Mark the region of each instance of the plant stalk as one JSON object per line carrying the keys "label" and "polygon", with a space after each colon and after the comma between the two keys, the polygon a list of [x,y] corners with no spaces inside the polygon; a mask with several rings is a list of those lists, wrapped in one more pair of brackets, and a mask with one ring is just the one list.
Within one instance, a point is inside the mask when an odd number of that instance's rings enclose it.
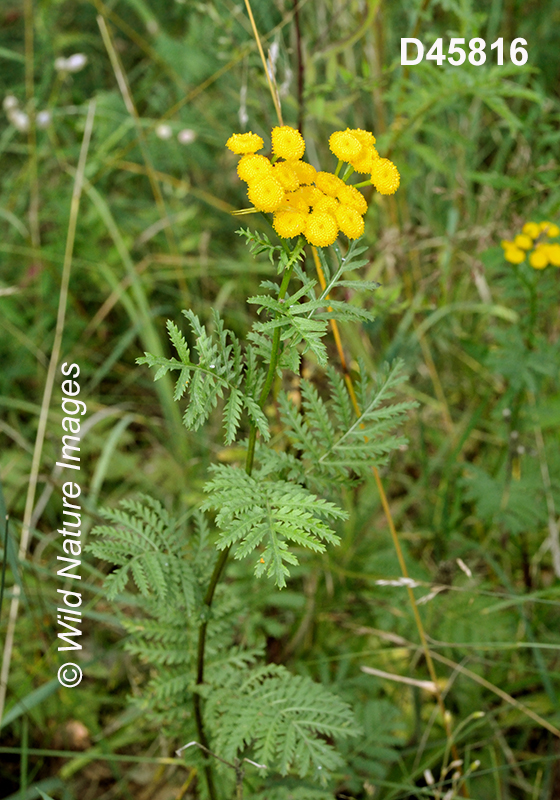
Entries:
{"label": "plant stalk", "polygon": [[[231,549],[231,545],[221,551],[214,568],[203,602],[205,607],[199,633],[197,652],[197,686],[204,683],[205,648],[208,623],[215,590],[224,570]],[[259,397],[259,406],[263,408],[273,384],[280,356],[281,345],[280,336],[280,327],[276,327],[273,334],[271,357],[266,378]],[[193,697],[194,712],[199,742],[209,751],[209,743],[206,736],[203,720],[200,695],[196,692]],[[257,430],[253,423],[250,428],[248,447],[245,468],[247,474],[251,475],[253,467]],[[295,260],[291,260],[285,270],[279,291],[278,299],[283,300],[287,291]],[[213,773],[210,764],[206,764],[204,769],[209,793],[211,800],[218,800],[213,780]]]}

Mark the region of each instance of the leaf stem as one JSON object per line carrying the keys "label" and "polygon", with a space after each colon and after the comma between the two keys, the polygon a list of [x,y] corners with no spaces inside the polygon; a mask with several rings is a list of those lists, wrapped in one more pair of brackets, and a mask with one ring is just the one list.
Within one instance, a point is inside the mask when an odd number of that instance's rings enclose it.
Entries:
{"label": "leaf stem", "polygon": [[[199,633],[197,653],[197,686],[204,684],[205,648],[208,623],[215,590],[224,570],[231,549],[231,545],[221,551],[217,560],[203,601],[205,608],[203,612]],[[274,329],[271,357],[265,382],[260,394],[258,403],[262,409],[273,385],[280,354],[280,326]],[[209,751],[209,743],[205,731],[201,706],[201,696],[196,691],[193,696],[194,712],[199,742],[205,749]],[[295,255],[300,245],[300,240],[298,240],[285,269],[279,291],[278,299],[283,300],[286,294],[296,259]],[[252,473],[256,440],[257,429],[253,422],[250,429],[248,448],[245,469],[248,475]],[[210,800],[217,800],[217,796],[210,764],[206,764],[204,769]]]}

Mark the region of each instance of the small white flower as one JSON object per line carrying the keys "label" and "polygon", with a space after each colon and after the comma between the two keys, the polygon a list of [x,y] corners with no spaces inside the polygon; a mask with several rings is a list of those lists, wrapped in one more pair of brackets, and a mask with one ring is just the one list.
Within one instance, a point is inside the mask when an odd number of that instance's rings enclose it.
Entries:
{"label": "small white flower", "polygon": [[155,19],[151,19],[146,23],[146,28],[149,34],[153,36],[157,35],[159,31],[159,26],[156,20]]}
{"label": "small white flower", "polygon": [[10,112],[9,117],[11,124],[20,132],[27,132],[29,129],[29,118],[28,114],[18,109],[15,109]]}
{"label": "small white flower", "polygon": [[182,130],[178,133],[177,138],[180,144],[186,145],[191,143],[195,141],[197,137],[195,131],[187,128]]}
{"label": "small white flower", "polygon": [[155,129],[155,133],[157,137],[163,140],[167,140],[171,138],[173,133],[171,126],[163,123],[158,125]]}
{"label": "small white flower", "polygon": [[4,98],[3,103],[3,107],[6,112],[8,112],[18,107],[18,101],[16,97],[12,95],[9,95]]}
{"label": "small white flower", "polygon": [[52,118],[51,112],[48,110],[44,110],[37,113],[36,120],[36,124],[38,128],[43,129],[47,128],[51,124]]}
{"label": "small white flower", "polygon": [[54,65],[56,70],[60,72],[76,73],[82,70],[86,65],[88,60],[86,55],[82,53],[77,53],[67,57],[69,58],[60,57],[56,59]]}
{"label": "small white flower", "polygon": [[75,73],[81,71],[86,65],[88,60],[86,55],[82,53],[77,53],[72,55],[66,59],[66,69],[68,72]]}

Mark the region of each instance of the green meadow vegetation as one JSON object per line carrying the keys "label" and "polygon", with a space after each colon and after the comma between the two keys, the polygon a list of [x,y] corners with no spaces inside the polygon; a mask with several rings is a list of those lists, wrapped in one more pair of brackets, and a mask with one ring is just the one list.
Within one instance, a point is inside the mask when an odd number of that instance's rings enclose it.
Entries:
{"label": "green meadow vegetation", "polygon": [[[2,551],[0,797],[12,800],[417,800],[557,800],[560,796],[560,268],[539,258],[560,226],[560,8],[555,0],[412,0],[199,0],[4,0],[0,12],[0,541]],[[392,196],[361,188],[368,205],[363,238],[315,250],[302,239],[279,239],[266,214],[234,214],[251,206],[226,142],[233,132],[252,131],[263,137],[266,156],[279,113],[306,138],[306,161],[330,173],[338,167],[328,143],[333,130],[372,130],[378,153],[396,163],[402,182]],[[81,651],[58,652],[58,589],[76,590],[77,582],[59,577],[64,480],[81,485]],[[418,37],[428,48],[438,37],[486,40],[487,63],[400,65],[401,37]],[[81,416],[79,477],[61,469],[62,363],[79,365]],[[61,688],[56,673],[66,659],[84,669],[79,687]],[[519,36],[527,39],[528,63],[512,65],[508,45]],[[489,44],[504,38],[503,66]]]}

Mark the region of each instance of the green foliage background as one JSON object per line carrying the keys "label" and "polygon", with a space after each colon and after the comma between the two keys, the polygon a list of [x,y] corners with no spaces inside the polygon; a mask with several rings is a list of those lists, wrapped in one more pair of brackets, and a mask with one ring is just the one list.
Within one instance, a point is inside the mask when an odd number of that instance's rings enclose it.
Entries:
{"label": "green foliage background", "polygon": [[[367,263],[361,277],[382,284],[374,293],[347,292],[375,321],[342,323],[345,351],[353,368],[361,358],[369,373],[399,357],[411,376],[401,398],[419,401],[402,431],[409,439],[382,473],[434,657],[465,771],[478,759],[465,785],[473,798],[556,798],[560,791],[559,738],[511,702],[512,698],[559,729],[559,587],[547,538],[560,509],[559,270],[520,271],[526,283],[503,260],[499,240],[516,234],[527,219],[560,221],[558,53],[556,38],[560,16],[558,2],[396,2],[256,0],[251,4],[266,49],[272,47],[285,122],[303,125],[310,162],[334,169],[327,138],[334,129],[356,126],[375,131],[379,151],[397,163],[403,180],[395,198],[374,198],[366,218]],[[174,759],[174,732],[153,722],[142,702],[152,675],[137,652],[123,651],[122,610],[133,626],[141,600],[130,590],[109,603],[99,589],[108,565],[85,556],[82,589],[88,594],[82,657],[86,676],[79,689],[61,691],[56,680],[55,569],[60,519],[60,395],[55,392],[49,412],[29,557],[18,566],[16,556],[46,371],[53,341],[73,182],[90,99],[97,101],[78,222],[61,359],[78,363],[89,416],[82,447],[86,539],[100,509],[148,492],[182,522],[201,500],[209,462],[231,463],[237,455],[224,447],[220,418],[187,435],[168,385],[134,362],[146,350],[170,356],[165,323],[188,308],[208,323],[215,309],[242,340],[257,312],[246,300],[275,272],[266,258],[253,258],[235,232],[240,221],[229,213],[248,204],[224,143],[246,113],[249,128],[267,138],[276,118],[243,2],[167,2],[139,0],[14,2],[0,8],[0,92],[52,116],[51,124],[28,135],[0,118],[0,442],[0,481],[10,524],[1,632],[5,633],[12,584],[21,580],[23,593],[2,731],[1,797],[112,798],[198,798],[194,758]],[[302,561],[281,593],[239,561],[227,567],[240,589],[231,616],[242,645],[265,636],[267,661],[322,684],[351,705],[364,734],[339,743],[344,760],[328,789],[294,788],[288,779],[257,793],[256,774],[246,767],[249,798],[437,798],[426,769],[439,780],[448,745],[431,693],[362,672],[362,666],[419,679],[428,679],[410,606],[373,478],[348,498],[341,545]],[[530,59],[524,68],[506,65],[400,67],[400,37],[416,36],[426,43],[452,37],[527,38]],[[138,114],[136,121],[126,108],[96,17],[106,20]],[[61,75],[54,59],[80,51],[89,58],[81,73]],[[326,383],[316,358],[307,354],[302,377]],[[281,412],[273,402],[265,410],[273,424]],[[171,139],[159,138],[157,125],[170,124]],[[182,145],[176,135],[188,128],[194,140]],[[250,225],[265,230],[256,214]]]}

